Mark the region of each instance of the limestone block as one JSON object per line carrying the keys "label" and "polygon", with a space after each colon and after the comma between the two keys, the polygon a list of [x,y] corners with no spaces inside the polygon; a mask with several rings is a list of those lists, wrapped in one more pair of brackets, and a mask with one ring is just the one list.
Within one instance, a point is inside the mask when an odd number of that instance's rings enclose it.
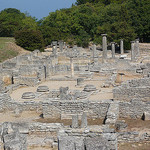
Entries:
{"label": "limestone block", "polygon": [[111,150],[109,148],[109,144],[107,140],[104,138],[100,136],[100,137],[86,138],[85,142],[86,150]]}
{"label": "limestone block", "polygon": [[61,87],[59,88],[60,92],[60,99],[63,100],[67,99],[67,98],[69,87]]}
{"label": "limestone block", "polygon": [[84,147],[84,142],[83,137],[71,136],[61,136],[58,138],[59,142],[58,140],[59,144],[58,143],[59,147],[58,149],[61,150],[85,150]]}
{"label": "limestone block", "polygon": [[8,85],[12,84],[12,80],[10,76],[8,75],[7,75],[3,77],[3,81],[5,85]]}
{"label": "limestone block", "polygon": [[35,98],[35,94],[32,92],[25,92],[24,94],[23,92],[22,99],[34,99]]}
{"label": "limestone block", "polygon": [[122,55],[121,54],[120,59],[124,59],[127,58],[127,55]]}
{"label": "limestone block", "polygon": [[118,130],[122,130],[126,128],[127,128],[128,125],[126,124],[124,120],[120,120],[116,122],[115,125],[116,129]]}
{"label": "limestone block", "polygon": [[9,150],[26,150],[26,135],[18,133],[19,132],[12,132],[14,133],[6,134],[4,137],[4,149]]}
{"label": "limestone block", "polygon": [[73,115],[72,118],[72,128],[78,128],[79,127],[78,120],[78,115]]}
{"label": "limestone block", "polygon": [[89,92],[96,91],[97,90],[95,86],[93,85],[87,85],[84,87],[84,91]]}
{"label": "limestone block", "polygon": [[144,63],[143,65],[140,65],[140,67],[143,71],[143,69],[147,69],[147,67]]}
{"label": "limestone block", "polygon": [[48,92],[49,90],[50,89],[46,86],[40,86],[37,88],[37,92]]}
{"label": "limestone block", "polygon": [[146,120],[150,120],[150,113],[148,112],[144,112],[143,115],[143,120],[148,121]]}
{"label": "limestone block", "polygon": [[78,78],[77,80],[77,84],[78,86],[82,86],[84,83],[84,78]]}
{"label": "limestone block", "polygon": [[[13,141],[6,143],[4,146],[5,150],[23,150],[22,147],[21,143],[19,142],[21,141]],[[24,148],[24,150],[25,150],[25,149]]]}
{"label": "limestone block", "polygon": [[15,117],[19,117],[21,115],[21,111],[17,106],[17,109],[16,107],[14,111]]}
{"label": "limestone block", "polygon": [[138,69],[137,68],[136,73],[143,73],[142,69]]}
{"label": "limestone block", "polygon": [[83,112],[81,119],[81,126],[82,128],[86,128],[88,124],[87,121],[87,112]]}
{"label": "limestone block", "polygon": [[89,95],[85,92],[76,92],[75,95],[75,99],[86,99],[88,96]]}

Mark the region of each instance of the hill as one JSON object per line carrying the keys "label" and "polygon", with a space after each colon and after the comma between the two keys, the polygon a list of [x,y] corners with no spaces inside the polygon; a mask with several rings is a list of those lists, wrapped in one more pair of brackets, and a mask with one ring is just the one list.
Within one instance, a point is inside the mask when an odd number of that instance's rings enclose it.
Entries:
{"label": "hill", "polygon": [[0,37],[0,62],[2,62],[6,60],[14,57],[20,54],[27,53],[29,52],[20,47],[15,44],[15,40],[14,38],[6,37]]}

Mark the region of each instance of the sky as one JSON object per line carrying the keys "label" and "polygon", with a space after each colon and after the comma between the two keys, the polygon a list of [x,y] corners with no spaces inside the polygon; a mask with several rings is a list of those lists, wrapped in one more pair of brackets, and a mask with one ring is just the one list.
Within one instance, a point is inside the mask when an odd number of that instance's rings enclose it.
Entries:
{"label": "sky", "polygon": [[55,10],[63,8],[67,8],[71,7],[72,3],[74,4],[77,1],[75,0],[0,0],[0,11],[6,8],[14,8],[18,9],[22,12],[24,13],[27,12],[33,17],[36,17],[38,19],[42,19],[44,17],[49,16],[47,15],[51,12],[54,12]]}

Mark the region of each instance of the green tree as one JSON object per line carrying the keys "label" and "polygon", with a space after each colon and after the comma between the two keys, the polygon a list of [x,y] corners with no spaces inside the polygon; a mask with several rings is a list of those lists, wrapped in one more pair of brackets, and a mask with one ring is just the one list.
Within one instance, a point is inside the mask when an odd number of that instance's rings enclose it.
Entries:
{"label": "green tree", "polygon": [[38,29],[37,31],[31,30],[19,30],[21,31],[17,31],[15,34],[16,44],[28,50],[34,51],[32,50],[38,49],[42,51],[44,46],[43,37],[40,31]]}
{"label": "green tree", "polygon": [[0,35],[1,37],[14,36],[14,32],[18,30],[21,27],[22,19],[26,18],[25,17],[25,15],[18,10],[17,9],[9,8],[8,9],[4,9],[4,10],[0,12]]}
{"label": "green tree", "polygon": [[128,1],[128,3],[126,5],[127,9],[129,10],[130,20],[132,23],[132,25],[135,30],[135,31],[140,39],[141,42],[150,42],[150,1],[148,0],[130,0],[132,1]]}
{"label": "green tree", "polygon": [[12,8],[7,8],[9,9],[5,9],[0,12],[0,36],[3,37],[10,37],[14,36],[14,33],[19,30],[25,29],[36,30],[37,28],[37,26],[36,19],[31,17],[31,16],[25,14],[20,12],[19,10]]}
{"label": "green tree", "polygon": [[29,16],[30,17],[27,17],[22,20],[21,29],[21,30],[25,29],[30,30],[37,30],[38,28],[37,24],[36,19],[33,18]]}

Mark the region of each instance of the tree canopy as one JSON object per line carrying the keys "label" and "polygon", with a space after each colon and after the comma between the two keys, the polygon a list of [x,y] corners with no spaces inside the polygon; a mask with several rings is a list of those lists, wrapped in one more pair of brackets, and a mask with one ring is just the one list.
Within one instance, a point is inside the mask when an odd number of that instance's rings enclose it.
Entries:
{"label": "tree canopy", "polygon": [[[127,49],[130,45],[130,41],[136,38],[140,38],[141,42],[146,42],[150,41],[150,5],[149,0],[77,0],[77,6],[73,5],[71,8],[58,10],[49,14],[41,23],[42,33],[49,27],[53,28],[59,36],[54,36],[55,40],[64,40],[68,42],[75,43],[81,46],[87,46],[90,40],[96,43],[101,43],[101,34],[106,33],[108,34],[108,42],[114,41],[119,43],[120,39],[124,39],[125,43]],[[54,31],[51,33],[47,34],[47,40],[51,34],[52,35]],[[49,39],[53,39],[52,36]],[[126,44],[129,43],[129,45]]]}
{"label": "tree canopy", "polygon": [[37,28],[37,23],[35,19],[30,16],[28,16],[24,13],[21,13],[20,10],[18,10],[14,8],[7,8],[9,9],[4,9],[4,10],[0,12],[0,36],[3,37],[10,37],[14,36],[15,32],[19,30],[26,29],[31,29],[36,30]]}
{"label": "tree canopy", "polygon": [[134,38],[139,38],[141,42],[150,42],[150,4],[149,0],[77,0],[75,5],[70,8],[57,10],[55,12],[51,12],[48,16],[39,21],[32,17],[26,14],[22,13],[18,10],[12,8],[6,9],[0,12],[0,36],[14,36],[16,31],[26,30],[35,31],[40,30],[43,38],[45,45],[49,45],[54,40],[63,40],[71,44],[76,44],[84,47],[88,46],[89,42],[93,42],[97,44],[101,43],[101,34],[106,33],[108,36],[108,43],[113,41],[119,43],[120,39],[124,39],[126,48],[129,48],[130,41],[136,39]]}

